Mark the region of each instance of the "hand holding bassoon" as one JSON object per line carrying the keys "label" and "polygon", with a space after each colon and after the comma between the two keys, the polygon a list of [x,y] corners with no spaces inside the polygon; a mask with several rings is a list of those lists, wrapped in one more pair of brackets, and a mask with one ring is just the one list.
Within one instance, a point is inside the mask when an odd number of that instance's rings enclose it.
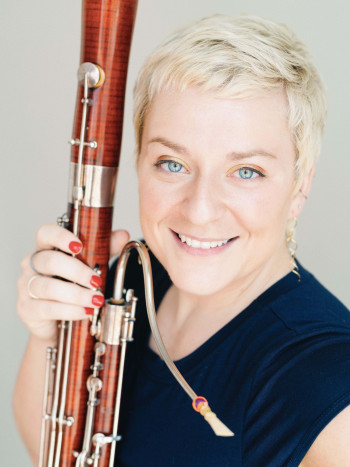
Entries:
{"label": "hand holding bassoon", "polygon": [[[80,245],[84,248],[80,240],[73,233],[56,225],[51,224],[40,227],[37,233],[36,253],[32,261],[38,272],[52,276],[59,276],[61,280],[48,277],[35,277],[30,286],[30,291],[39,298],[34,299],[29,296],[27,286],[31,278],[38,275],[32,268],[30,264],[31,254],[27,255],[23,260],[21,266],[22,272],[18,281],[18,295],[17,310],[20,317],[30,332],[30,338],[16,385],[14,400],[14,409],[19,430],[35,465],[37,466],[40,435],[41,413],[44,388],[43,384],[45,371],[44,362],[46,347],[56,345],[57,339],[57,321],[66,320],[83,320],[88,318],[85,307],[90,309],[93,295],[103,296],[100,292],[96,292],[91,284],[91,277],[95,275],[94,271],[77,257],[74,257],[71,248]],[[117,255],[127,241],[129,236],[126,231],[120,230],[111,233],[111,257]],[[70,302],[66,302],[69,295]],[[64,291],[70,290],[69,294]]]}
{"label": "hand holding bassoon", "polygon": [[[40,274],[30,272],[30,257],[25,259],[22,266],[24,279],[19,281],[19,313],[32,332],[29,346],[31,353],[40,346],[39,342],[51,342],[47,350],[45,386],[42,416],[42,431],[39,465],[58,466],[86,465],[91,452],[92,435],[96,432],[110,434],[114,417],[108,406],[108,400],[115,392],[114,376],[117,372],[118,348],[105,346],[103,366],[96,363],[95,349],[99,311],[103,301],[110,251],[110,235],[112,228],[113,197],[120,153],[127,68],[131,38],[136,11],[136,0],[83,0],[82,20],[81,62],[78,72],[78,89],[73,131],[70,141],[72,147],[67,215],[62,216],[60,224],[74,233],[68,233],[53,227],[39,229],[37,249],[50,251],[39,251],[32,259],[32,265]],[[89,383],[96,380],[96,367],[105,393],[97,400],[95,390]],[[72,250],[68,247],[72,241],[82,245],[78,258],[65,255]],[[107,465],[109,451],[107,447],[99,458],[100,467]],[[27,365],[40,365],[37,353],[34,358],[24,360]],[[92,308],[91,321],[82,319],[86,316],[84,308]],[[61,319],[58,324],[57,343],[52,345],[56,331],[56,319]],[[100,286],[100,291],[93,290],[96,285]],[[58,275],[61,280],[49,276]],[[95,414],[97,402],[99,407]]]}
{"label": "hand holding bassoon", "polygon": [[[31,334],[42,340],[55,341],[57,337],[57,320],[70,320],[74,321],[85,319],[91,313],[92,307],[103,300],[103,294],[97,290],[101,284],[101,280],[91,268],[79,259],[79,253],[84,252],[84,245],[72,232],[56,225],[44,225],[38,230],[36,248],[34,253],[25,257],[21,263],[22,273],[18,281],[18,302],[17,310],[21,319],[27,327]],[[129,236],[126,231],[121,230],[111,233],[111,256],[117,255],[127,241]]]}

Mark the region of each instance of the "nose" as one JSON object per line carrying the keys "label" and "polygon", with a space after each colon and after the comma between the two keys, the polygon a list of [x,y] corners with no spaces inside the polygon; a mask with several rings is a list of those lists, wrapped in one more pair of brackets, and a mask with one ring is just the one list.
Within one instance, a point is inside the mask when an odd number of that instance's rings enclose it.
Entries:
{"label": "nose", "polygon": [[222,188],[218,180],[215,180],[209,176],[199,175],[190,181],[185,189],[181,207],[182,215],[190,222],[195,225],[205,225],[221,218],[226,209],[222,194]]}

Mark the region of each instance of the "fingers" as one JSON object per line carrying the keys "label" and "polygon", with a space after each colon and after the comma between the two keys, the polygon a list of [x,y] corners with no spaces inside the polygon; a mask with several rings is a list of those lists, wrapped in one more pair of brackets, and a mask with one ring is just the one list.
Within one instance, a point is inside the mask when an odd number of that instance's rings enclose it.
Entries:
{"label": "fingers", "polygon": [[116,230],[118,231],[113,231],[111,234],[110,249],[110,255],[111,257],[116,255],[120,253],[120,252],[124,246],[129,240],[130,236],[128,232],[124,230]]}
{"label": "fingers", "polygon": [[79,307],[101,307],[104,302],[104,297],[100,292],[82,287],[76,284],[51,277],[41,276],[34,276],[34,279],[28,279],[31,281],[30,286],[30,292],[36,299],[60,302],[64,301],[65,304],[78,306]]}
{"label": "fingers", "polygon": [[[42,251],[38,251],[32,259],[33,267],[34,265],[36,271],[40,272],[40,274],[51,276],[58,276],[72,282],[74,282],[88,288],[99,288],[101,284],[101,280],[91,268],[75,257],[65,254],[60,251],[50,250],[44,250]],[[29,261],[27,257],[28,265]]]}
{"label": "fingers", "polygon": [[[43,225],[38,231],[36,239],[36,252],[32,257],[32,265],[30,261],[32,256],[26,256],[22,262],[22,273],[18,281],[18,303],[17,308],[19,316],[33,334],[42,339],[54,339],[57,331],[57,321],[65,320],[69,321],[80,320],[85,318],[92,313],[94,308],[102,307],[104,300],[103,295],[97,290],[101,285],[101,278],[88,266],[72,254],[77,254],[82,250],[83,246],[79,238],[69,231],[56,225]],[[122,230],[111,233],[111,255],[118,254],[129,239],[128,232]]]}
{"label": "fingers", "polygon": [[57,276],[89,288],[99,288],[101,284],[101,280],[91,268],[72,255],[78,253],[82,250],[83,246],[78,237],[68,230],[53,224],[49,224],[40,227],[37,233],[36,239],[37,241],[36,252],[32,257],[28,256],[22,262],[22,272],[29,275],[29,268],[39,274]]}
{"label": "fingers", "polygon": [[54,224],[48,224],[40,227],[38,231],[36,236],[37,250],[47,249],[51,249],[56,248],[67,253],[72,253],[76,254],[80,252],[82,246],[81,242],[78,237],[68,230],[64,228]]}
{"label": "fingers", "polygon": [[55,341],[57,333],[57,321],[76,321],[88,318],[87,314],[83,308],[78,306],[63,303],[46,301],[44,300],[33,300],[29,298],[23,302],[19,301],[18,302],[17,310],[20,317],[31,333],[41,339],[49,341]]}
{"label": "fingers", "polygon": [[[39,229],[36,237],[37,243],[36,252],[32,258],[32,265],[30,261],[31,256],[26,256],[21,263],[22,273],[18,281],[18,295],[17,310],[20,317],[31,333],[42,339],[54,339],[57,331],[57,321],[65,320],[69,321],[86,319],[92,313],[94,308],[99,308],[103,305],[104,297],[97,289],[101,286],[101,278],[90,267],[71,254],[80,252],[83,244],[76,236],[64,228],[54,225],[45,225]],[[32,266],[37,270],[38,274],[33,270]]]}
{"label": "fingers", "polygon": [[[43,276],[34,276],[22,275],[18,281],[18,292],[17,311],[20,317],[31,333],[44,340],[52,340],[56,338],[57,326],[57,321],[65,320],[72,321],[85,319],[93,313],[93,309],[101,307],[104,301],[103,295],[99,292],[57,279]],[[30,279],[30,291],[36,299],[30,298],[27,286]]]}

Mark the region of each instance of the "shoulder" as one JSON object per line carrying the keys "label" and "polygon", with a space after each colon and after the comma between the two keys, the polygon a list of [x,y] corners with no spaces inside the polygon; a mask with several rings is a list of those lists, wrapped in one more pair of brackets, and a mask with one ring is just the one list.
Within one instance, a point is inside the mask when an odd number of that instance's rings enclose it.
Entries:
{"label": "shoulder", "polygon": [[[259,350],[255,346],[256,364],[246,414],[246,434],[251,432],[254,445],[247,446],[248,459],[255,454],[255,459],[266,459],[265,465],[279,465],[298,466],[318,436],[350,403],[350,313],[342,303],[338,300],[309,273],[303,269],[301,282],[285,290],[268,303],[255,319],[261,332]],[[266,442],[266,430],[273,434],[273,446],[280,446],[280,451],[272,449]],[[344,465],[309,463],[306,458],[303,467],[314,465]]]}
{"label": "shoulder", "polygon": [[[251,358],[256,382],[260,377],[265,377],[270,371],[294,363],[292,368],[293,372],[302,374],[303,371],[308,371],[308,365],[315,367],[325,365],[324,359],[326,354],[328,362],[331,355],[339,359],[343,358],[347,361],[350,350],[350,312],[346,307],[308,272],[300,266],[302,279],[298,283],[296,276],[289,274],[256,300],[257,306],[242,330],[245,336],[251,343],[247,350]],[[347,349],[341,352],[338,356],[339,349]]]}
{"label": "shoulder", "polygon": [[298,386],[295,393],[302,397],[302,393],[308,390],[311,395],[317,388],[319,400],[323,398],[325,402],[336,393],[339,398],[350,390],[350,314],[348,309],[307,271],[302,268],[302,281],[295,287],[282,294],[268,304],[272,332],[264,329],[263,334],[268,335],[262,340],[265,349],[255,376],[255,381],[271,379],[276,390],[284,390],[288,391],[288,387]]}
{"label": "shoulder", "polygon": [[270,304],[271,308],[277,319],[281,320],[288,329],[292,329],[298,334],[312,332],[313,329],[320,331],[329,329],[347,332],[350,328],[350,313],[348,309],[310,273],[301,267],[301,280],[296,287],[279,297]]}

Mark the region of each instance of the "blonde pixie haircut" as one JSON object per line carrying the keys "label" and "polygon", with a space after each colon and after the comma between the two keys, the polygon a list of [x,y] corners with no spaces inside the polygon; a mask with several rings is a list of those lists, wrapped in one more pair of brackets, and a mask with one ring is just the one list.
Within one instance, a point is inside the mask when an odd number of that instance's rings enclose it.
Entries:
{"label": "blonde pixie haircut", "polygon": [[324,86],[305,46],[286,25],[257,17],[244,15],[234,17],[223,15],[215,15],[194,23],[178,31],[156,49],[146,62],[140,72],[134,90],[134,123],[136,135],[136,151],[140,154],[142,134],[146,116],[155,95],[162,90],[184,90],[189,87],[196,86],[203,90],[216,93],[219,98],[238,98],[252,96],[262,91],[266,91],[281,87],[285,89],[289,107],[289,125],[295,142],[296,154],[296,184],[299,189],[304,177],[309,171],[319,155],[326,116],[326,99]]}

